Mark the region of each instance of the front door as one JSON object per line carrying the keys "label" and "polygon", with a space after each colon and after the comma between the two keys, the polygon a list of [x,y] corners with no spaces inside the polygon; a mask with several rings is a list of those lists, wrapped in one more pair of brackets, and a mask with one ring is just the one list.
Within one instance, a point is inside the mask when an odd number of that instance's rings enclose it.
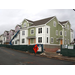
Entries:
{"label": "front door", "polygon": [[30,40],[29,38],[28,44],[30,45]]}
{"label": "front door", "polygon": [[60,45],[64,44],[63,43],[62,39],[61,41],[60,39]]}

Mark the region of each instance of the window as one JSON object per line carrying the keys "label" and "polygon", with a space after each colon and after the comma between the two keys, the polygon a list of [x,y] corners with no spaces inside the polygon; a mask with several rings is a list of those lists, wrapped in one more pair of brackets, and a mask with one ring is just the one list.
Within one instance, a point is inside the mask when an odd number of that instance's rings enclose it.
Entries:
{"label": "window", "polygon": [[31,34],[34,34],[34,29],[31,29]]}
{"label": "window", "polygon": [[5,42],[5,38],[4,36],[4,40]]}
{"label": "window", "polygon": [[69,38],[68,40],[68,45],[69,43]]}
{"label": "window", "polygon": [[53,25],[55,28],[56,26],[56,22],[54,20]]}
{"label": "window", "polygon": [[22,43],[25,43],[25,39],[22,39]]}
{"label": "window", "polygon": [[9,37],[6,38],[9,39]]}
{"label": "window", "polygon": [[67,44],[67,40],[65,38],[65,44]]}
{"label": "window", "polygon": [[38,43],[42,43],[42,37],[38,37]]}
{"label": "window", "polygon": [[67,29],[69,30],[69,25],[67,25]]}
{"label": "window", "polygon": [[51,37],[51,43],[53,43],[53,37]]}
{"label": "window", "polygon": [[62,35],[62,31],[60,31],[60,35]]}
{"label": "window", "polygon": [[26,23],[24,23],[24,27],[26,27]]}
{"label": "window", "polygon": [[17,41],[15,41],[15,44],[17,44]]}
{"label": "window", "polygon": [[58,42],[58,38],[56,38],[56,42]]}
{"label": "window", "polygon": [[58,35],[58,30],[56,30],[56,35]]}
{"label": "window", "polygon": [[48,42],[48,36],[47,38],[47,44]]}
{"label": "window", "polygon": [[38,33],[42,33],[42,28],[38,28]]}
{"label": "window", "polygon": [[65,32],[65,37],[67,34],[65,30]]}
{"label": "window", "polygon": [[48,27],[47,29],[47,34],[48,32]]}
{"label": "window", "polygon": [[13,44],[14,46],[14,41]]}
{"label": "window", "polygon": [[22,35],[25,35],[25,31],[22,31]]}

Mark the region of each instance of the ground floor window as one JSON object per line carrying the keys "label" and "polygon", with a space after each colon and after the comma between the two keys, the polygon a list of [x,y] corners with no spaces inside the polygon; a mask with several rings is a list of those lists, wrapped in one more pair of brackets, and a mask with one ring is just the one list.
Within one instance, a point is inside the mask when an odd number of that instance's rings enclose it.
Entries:
{"label": "ground floor window", "polygon": [[48,36],[47,38],[47,44],[48,42]]}
{"label": "ground floor window", "polygon": [[53,37],[51,37],[51,43],[53,43]]}
{"label": "ground floor window", "polygon": [[38,37],[38,43],[42,43],[42,37]]}
{"label": "ground floor window", "polygon": [[22,39],[22,43],[25,43],[25,39]]}
{"label": "ground floor window", "polygon": [[15,44],[17,44],[17,41],[15,41]]}

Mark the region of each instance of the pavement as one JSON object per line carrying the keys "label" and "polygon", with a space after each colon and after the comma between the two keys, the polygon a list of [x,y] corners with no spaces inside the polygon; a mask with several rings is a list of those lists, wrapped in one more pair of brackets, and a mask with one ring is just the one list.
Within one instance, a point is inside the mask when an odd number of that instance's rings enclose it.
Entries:
{"label": "pavement", "polygon": [[[31,53],[23,51],[15,50],[9,49],[11,48],[6,48],[0,47],[0,65],[75,65],[75,62],[74,62],[63,60],[56,59],[52,58],[48,58],[46,57],[46,53],[38,54]],[[48,55],[48,54],[47,53],[47,55]]]}
{"label": "pavement", "polygon": [[65,60],[75,62],[75,57],[62,56],[62,54],[54,52],[45,52],[39,55],[44,56],[45,56],[45,57],[57,59],[61,60]]}

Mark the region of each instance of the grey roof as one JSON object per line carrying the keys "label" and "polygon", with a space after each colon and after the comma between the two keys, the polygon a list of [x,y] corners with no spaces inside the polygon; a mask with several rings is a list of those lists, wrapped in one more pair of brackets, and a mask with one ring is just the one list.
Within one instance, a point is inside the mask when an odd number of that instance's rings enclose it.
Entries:
{"label": "grey roof", "polygon": [[33,21],[33,24],[30,26],[35,26],[47,23],[47,22],[53,18],[54,17],[48,17],[50,18],[41,19],[43,20]]}

